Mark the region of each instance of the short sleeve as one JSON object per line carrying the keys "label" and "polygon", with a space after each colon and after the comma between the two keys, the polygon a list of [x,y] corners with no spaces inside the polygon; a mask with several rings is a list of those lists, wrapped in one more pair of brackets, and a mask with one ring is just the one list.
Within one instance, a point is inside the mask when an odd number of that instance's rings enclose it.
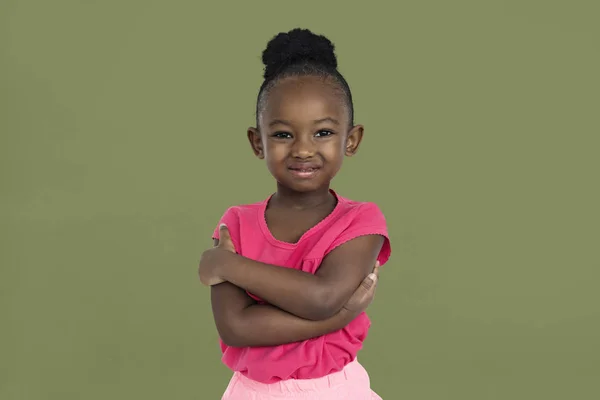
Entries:
{"label": "short sleeve", "polygon": [[236,207],[229,207],[225,212],[220,219],[214,230],[212,235],[212,239],[219,239],[220,231],[219,233],[219,228],[221,224],[225,224],[228,228],[232,241],[236,250],[236,252],[240,253],[240,240],[240,229],[239,216]]}
{"label": "short sleeve", "polygon": [[339,246],[351,240],[361,236],[370,235],[380,235],[384,237],[384,243],[378,257],[381,267],[388,261],[391,255],[391,246],[387,227],[387,223],[384,215],[378,206],[374,203],[363,203],[353,215],[349,224],[333,242],[329,247],[325,254],[330,252]]}

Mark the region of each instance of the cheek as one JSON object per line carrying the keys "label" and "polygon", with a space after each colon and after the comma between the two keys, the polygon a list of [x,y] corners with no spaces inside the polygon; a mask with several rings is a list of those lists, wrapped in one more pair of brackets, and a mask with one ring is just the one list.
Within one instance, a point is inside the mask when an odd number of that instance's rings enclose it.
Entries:
{"label": "cheek", "polygon": [[274,161],[275,162],[284,158],[288,151],[285,145],[280,143],[267,143],[264,149],[265,153],[265,157],[270,161]]}
{"label": "cheek", "polygon": [[333,141],[328,143],[321,148],[321,153],[327,157],[331,162],[340,161],[343,159],[345,152],[345,143],[342,141]]}

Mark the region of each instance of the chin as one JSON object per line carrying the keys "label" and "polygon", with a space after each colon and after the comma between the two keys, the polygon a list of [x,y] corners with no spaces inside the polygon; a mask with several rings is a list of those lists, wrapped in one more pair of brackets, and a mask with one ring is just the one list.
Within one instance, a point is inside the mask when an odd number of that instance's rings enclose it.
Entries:
{"label": "chin", "polygon": [[324,173],[311,179],[307,179],[297,178],[283,171],[276,171],[280,173],[274,174],[272,171],[272,175],[280,186],[287,188],[289,190],[300,193],[306,193],[321,190],[325,187],[329,188],[330,178],[329,180],[330,174],[325,171],[320,171]]}
{"label": "chin", "polygon": [[290,181],[282,183],[282,185],[289,189],[299,193],[305,193],[317,191],[324,187],[328,187],[327,182],[288,182]]}

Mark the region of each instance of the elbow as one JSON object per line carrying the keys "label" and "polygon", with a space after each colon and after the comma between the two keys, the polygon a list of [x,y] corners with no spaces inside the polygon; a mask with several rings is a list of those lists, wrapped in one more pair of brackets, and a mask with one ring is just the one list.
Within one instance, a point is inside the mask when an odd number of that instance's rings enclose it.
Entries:
{"label": "elbow", "polygon": [[236,348],[248,347],[249,346],[242,341],[240,336],[232,335],[224,335],[220,334],[220,337],[222,341],[226,346]]}
{"label": "elbow", "polygon": [[223,326],[223,324],[217,324],[217,330],[219,337],[224,344],[230,347],[235,347],[234,344],[236,344],[237,339],[233,331],[227,326]]}
{"label": "elbow", "polygon": [[248,318],[240,314],[232,315],[229,318],[221,320],[217,325],[217,331],[222,342],[229,347],[239,348],[259,346],[261,345],[262,341],[263,332],[258,332],[253,325],[252,318]]}
{"label": "elbow", "polygon": [[325,320],[333,317],[338,313],[344,304],[340,303],[339,296],[334,291],[327,287],[326,287],[319,290],[317,294],[314,297],[316,301],[308,319],[315,320]]}
{"label": "elbow", "polygon": [[220,340],[227,346],[230,347],[237,347],[239,348],[244,347],[248,347],[248,344],[244,342],[243,334],[242,336],[230,330],[224,330],[218,329]]}
{"label": "elbow", "polygon": [[217,325],[217,331],[222,342],[229,347],[248,347],[248,343],[245,343],[244,335],[241,334],[241,330],[233,323],[223,322]]}

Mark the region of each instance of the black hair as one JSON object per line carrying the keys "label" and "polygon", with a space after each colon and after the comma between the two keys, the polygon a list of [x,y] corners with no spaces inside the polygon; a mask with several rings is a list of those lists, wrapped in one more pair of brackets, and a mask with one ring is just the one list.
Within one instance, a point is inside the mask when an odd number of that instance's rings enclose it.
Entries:
{"label": "black hair", "polygon": [[266,95],[281,79],[292,76],[316,76],[333,79],[343,93],[344,99],[349,110],[349,121],[353,126],[354,110],[351,92],[348,84],[337,68],[337,58],[335,54],[335,48],[332,42],[324,36],[316,34],[307,29],[296,28],[286,33],[279,33],[270,40],[262,54],[262,60],[265,66],[263,75],[264,79],[259,91],[257,99],[256,111],[257,127],[259,114],[263,106]]}

